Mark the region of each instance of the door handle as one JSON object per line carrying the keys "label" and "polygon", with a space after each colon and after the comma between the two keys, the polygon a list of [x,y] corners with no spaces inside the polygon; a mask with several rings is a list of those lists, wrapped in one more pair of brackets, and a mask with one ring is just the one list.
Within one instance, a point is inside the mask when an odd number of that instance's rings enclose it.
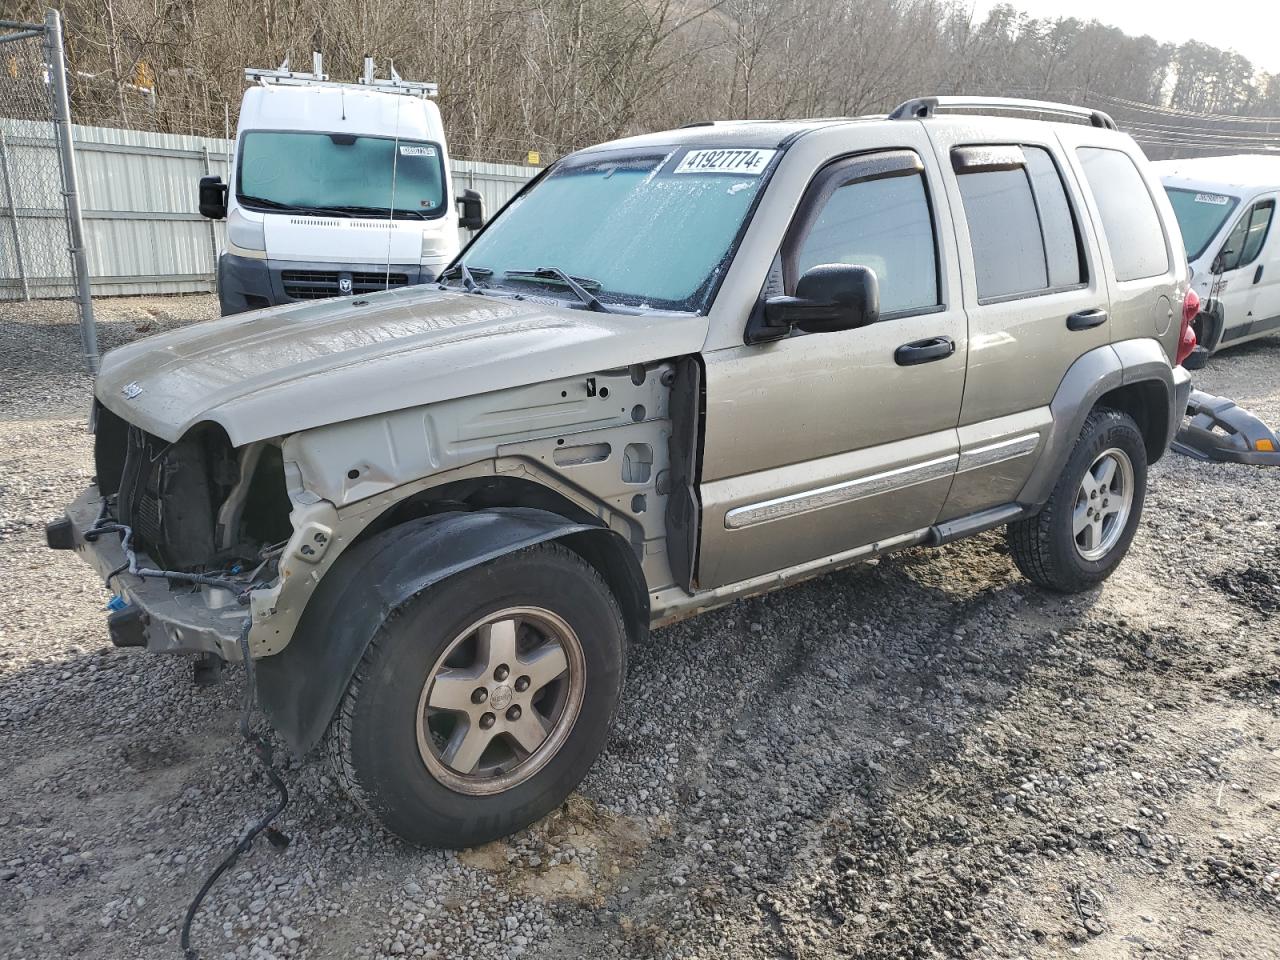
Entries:
{"label": "door handle", "polygon": [[901,366],[909,366],[943,359],[952,355],[955,351],[955,343],[950,337],[940,336],[903,345],[897,348],[894,354],[895,362]]}
{"label": "door handle", "polygon": [[1262,277],[1264,265],[1263,264],[1259,264],[1256,269],[1254,274],[1253,283],[1255,284],[1259,283]]}
{"label": "door handle", "polygon": [[1094,328],[1100,326],[1108,320],[1108,312],[1100,308],[1095,308],[1077,312],[1068,316],[1066,322],[1069,330],[1076,331]]}

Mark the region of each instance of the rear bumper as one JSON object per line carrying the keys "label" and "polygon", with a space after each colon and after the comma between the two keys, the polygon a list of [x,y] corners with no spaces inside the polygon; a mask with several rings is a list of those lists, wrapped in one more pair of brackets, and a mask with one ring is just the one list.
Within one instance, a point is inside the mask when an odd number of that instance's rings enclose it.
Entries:
{"label": "rear bumper", "polygon": [[[130,629],[135,637],[140,633],[142,641],[124,644],[142,646],[153,652],[212,653],[226,660],[240,660],[239,638],[249,612],[226,591],[207,587],[191,588],[185,586],[174,589],[164,580],[139,578],[125,571],[112,577],[108,585],[137,611],[137,618],[131,618]],[[55,520],[46,527],[48,546],[57,549],[74,549],[105,580],[128,562],[117,534],[107,534],[88,541],[84,536],[101,514],[103,501],[96,486],[91,486],[66,508],[65,519]],[[150,564],[150,559],[139,553],[139,562]]]}
{"label": "rear bumper", "polygon": [[1173,368],[1173,376],[1174,400],[1175,404],[1169,438],[1171,444],[1181,427],[1182,419],[1188,408],[1192,391],[1192,382],[1191,373],[1179,364]]}

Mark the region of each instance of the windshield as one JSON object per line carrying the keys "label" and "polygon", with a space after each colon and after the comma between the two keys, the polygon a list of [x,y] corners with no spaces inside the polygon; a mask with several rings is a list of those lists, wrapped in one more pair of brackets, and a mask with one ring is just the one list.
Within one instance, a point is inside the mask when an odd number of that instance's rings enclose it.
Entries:
{"label": "windshield", "polygon": [[237,198],[247,206],[280,209],[320,210],[383,218],[390,216],[418,219],[441,216],[445,213],[442,152],[438,144],[393,138],[332,133],[253,131],[243,135],[237,175]]}
{"label": "windshield", "polygon": [[702,311],[729,259],[776,151],[751,149],[677,150],[660,154],[595,156],[563,162],[510,204],[466,250],[464,262],[486,286],[522,286],[542,282],[559,295],[565,287],[539,268],[554,268],[573,277],[602,301],[677,310]]}
{"label": "windshield", "polygon": [[1182,234],[1188,260],[1193,261],[1200,257],[1232,211],[1239,204],[1239,199],[1229,195],[1179,188],[1165,187]]}

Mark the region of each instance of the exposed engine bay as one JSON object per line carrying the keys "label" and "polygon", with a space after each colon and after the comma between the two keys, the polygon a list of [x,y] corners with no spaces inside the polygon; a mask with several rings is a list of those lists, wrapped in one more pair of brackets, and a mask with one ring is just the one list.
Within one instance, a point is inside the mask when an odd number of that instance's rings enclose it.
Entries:
{"label": "exposed engine bay", "polygon": [[129,529],[132,549],[150,558],[161,569],[186,573],[246,577],[246,584],[274,578],[273,562],[292,531],[288,519],[291,506],[286,487],[280,447],[266,440],[235,450],[221,428],[213,424],[198,425],[173,444],[152,436],[100,406],[95,409],[95,461],[99,491],[107,508],[102,518]]}

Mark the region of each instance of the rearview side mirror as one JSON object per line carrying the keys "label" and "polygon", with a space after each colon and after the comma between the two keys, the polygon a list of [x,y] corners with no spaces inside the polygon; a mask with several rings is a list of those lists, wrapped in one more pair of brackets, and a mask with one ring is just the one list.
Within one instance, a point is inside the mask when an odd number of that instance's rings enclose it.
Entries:
{"label": "rearview side mirror", "polygon": [[221,176],[211,175],[200,178],[199,184],[198,205],[199,213],[206,218],[217,220],[226,218],[227,212],[227,202],[228,186],[223,183]]}
{"label": "rearview side mirror", "polygon": [[459,227],[468,230],[478,230],[484,225],[485,215],[483,198],[479,192],[473,189],[465,189],[456,200],[460,208]]}
{"label": "rearview side mirror", "polygon": [[763,323],[748,329],[747,342],[781,338],[793,328],[809,333],[826,333],[859,328],[876,322],[879,318],[878,280],[874,271],[865,265],[827,264],[812,267],[799,278],[794,296],[774,296],[764,302]]}

